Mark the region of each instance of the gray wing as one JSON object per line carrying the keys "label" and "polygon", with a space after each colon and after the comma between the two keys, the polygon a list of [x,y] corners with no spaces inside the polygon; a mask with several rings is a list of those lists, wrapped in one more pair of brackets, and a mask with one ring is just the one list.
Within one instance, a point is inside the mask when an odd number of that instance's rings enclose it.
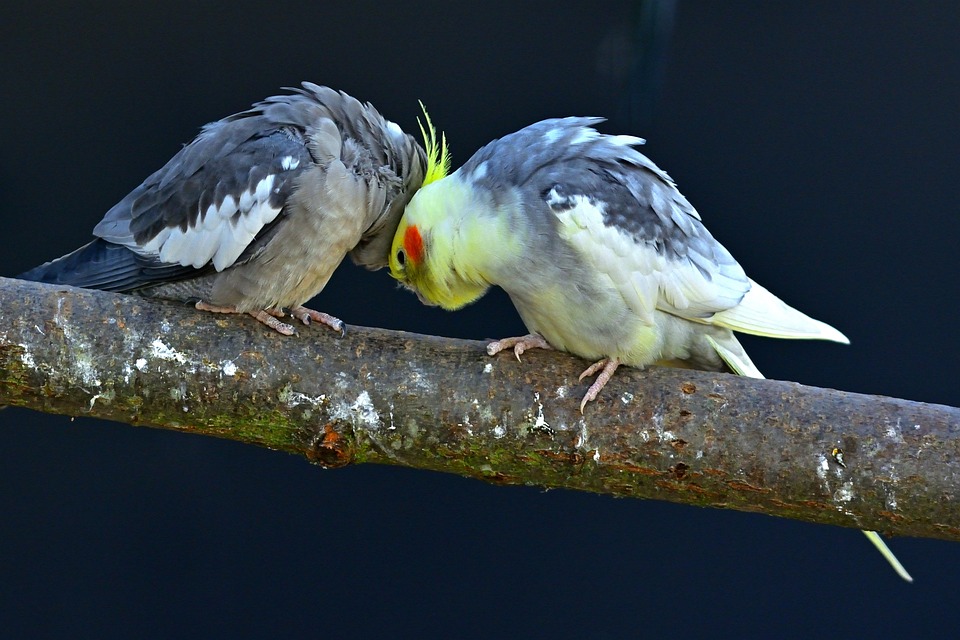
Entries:
{"label": "gray wing", "polygon": [[[536,212],[545,203],[560,236],[568,242],[593,270],[606,275],[635,312],[652,321],[654,308],[693,320],[707,320],[715,314],[738,304],[752,285],[741,267],[703,225],[698,213],[675,186],[669,176],[633,147],[644,141],[631,136],[605,136],[591,128],[600,118],[566,118],[543,121],[495,142],[476,155],[463,169],[480,181],[507,178],[527,198],[536,198],[539,205],[526,208]],[[509,167],[497,166],[513,158],[523,158]]]}
{"label": "gray wing", "polygon": [[294,186],[294,180],[310,160],[301,136],[296,130],[259,126],[266,123],[251,121],[234,123],[218,122],[207,126],[199,136],[106,213],[94,230],[95,240],[76,251],[19,275],[21,279],[114,291],[130,291],[158,283],[179,280],[223,269],[248,258],[268,241]]}
{"label": "gray wing", "polygon": [[211,267],[220,271],[236,263],[260,235],[276,221],[293,190],[296,177],[312,162],[305,143],[305,134],[302,129],[260,116],[223,120],[206,126],[199,136],[110,210],[94,230],[95,235],[109,242],[125,246],[140,257],[140,261],[179,266],[196,270]]}
{"label": "gray wing", "polygon": [[309,167],[339,160],[370,185],[368,209],[356,213],[368,217],[353,259],[372,268],[385,263],[390,240],[405,204],[421,184],[425,162],[423,150],[396,125],[382,118],[373,107],[332,89],[306,83],[291,95],[273,96],[244,111],[205,126],[197,137],[110,210],[93,231],[99,239],[73,253],[20,275],[26,279],[121,291],[222,270],[255,257],[264,248],[285,216],[287,202],[298,186],[298,177]]}

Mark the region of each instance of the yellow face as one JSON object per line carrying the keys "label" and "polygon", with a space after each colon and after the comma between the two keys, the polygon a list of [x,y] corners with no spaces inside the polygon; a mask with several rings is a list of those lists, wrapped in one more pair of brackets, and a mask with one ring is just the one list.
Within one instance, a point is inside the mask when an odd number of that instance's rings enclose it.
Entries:
{"label": "yellow face", "polygon": [[468,261],[471,257],[463,252],[457,256],[455,225],[449,215],[445,215],[446,207],[457,207],[446,198],[445,179],[420,189],[409,204],[399,225],[393,241],[389,262],[391,275],[406,287],[414,291],[423,303],[449,310],[458,309],[482,296],[490,285],[476,275]]}
{"label": "yellow face", "polygon": [[425,244],[418,226],[409,224],[407,215],[403,215],[392,243],[391,253],[389,257],[389,265],[391,276],[398,280],[401,284],[417,293],[423,302],[427,304],[438,304],[433,301],[425,299],[420,290],[423,279],[425,251]]}
{"label": "yellow face", "polygon": [[[426,164],[424,179],[421,188],[408,205],[399,225],[392,244],[389,260],[390,274],[406,287],[414,291],[423,303],[432,306],[438,305],[448,309],[457,309],[478,296],[466,301],[460,301],[449,295],[440,284],[443,278],[438,279],[433,273],[432,268],[441,272],[448,267],[448,261],[427,259],[432,252],[444,255],[443,251],[431,252],[428,228],[435,223],[442,221],[444,209],[444,183],[449,174],[451,159],[444,135],[439,137],[429,115],[421,102],[425,120],[425,124],[418,121],[424,141]],[[444,238],[440,233],[439,243],[441,248],[450,246],[451,238]]]}

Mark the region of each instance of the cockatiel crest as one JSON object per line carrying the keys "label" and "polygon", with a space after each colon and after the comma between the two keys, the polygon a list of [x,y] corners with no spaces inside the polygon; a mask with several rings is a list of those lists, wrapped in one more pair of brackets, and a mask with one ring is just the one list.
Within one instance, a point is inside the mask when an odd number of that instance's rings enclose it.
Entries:
{"label": "cockatiel crest", "polygon": [[418,123],[424,143],[426,154],[426,168],[423,180],[423,185],[429,184],[446,177],[449,173],[452,161],[445,135],[442,133],[438,142],[436,129],[429,114],[421,100],[420,106],[424,116],[425,123],[418,119]]}

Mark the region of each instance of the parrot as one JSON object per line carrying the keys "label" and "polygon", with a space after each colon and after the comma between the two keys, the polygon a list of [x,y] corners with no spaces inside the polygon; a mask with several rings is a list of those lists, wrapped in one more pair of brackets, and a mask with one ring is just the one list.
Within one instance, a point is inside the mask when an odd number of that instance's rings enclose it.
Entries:
{"label": "parrot", "polygon": [[[583,413],[621,364],[641,368],[656,363],[764,378],[736,338],[734,331],[775,338],[824,340],[849,344],[840,331],[791,307],[749,277],[727,249],[715,239],[669,175],[636,149],[646,141],[635,136],[601,134],[594,127],[605,119],[596,117],[568,117],[543,120],[486,144],[453,173],[445,137],[427,146],[429,178],[408,203],[396,231],[389,258],[391,275],[425,303],[453,311],[479,299],[493,285],[506,291],[530,334],[493,341],[486,346],[489,356],[511,348],[518,359],[527,348],[553,348],[593,361],[579,377],[597,376],[579,403]],[[913,581],[876,532],[863,531],[903,579]]]}
{"label": "parrot", "polygon": [[197,309],[220,313],[248,314],[285,336],[296,333],[294,326],[280,320],[287,313],[305,325],[315,321],[343,333],[344,325],[340,318],[302,306],[321,291],[348,252],[354,262],[370,269],[386,268],[393,235],[405,205],[422,183],[427,166],[424,147],[369,105],[341,91],[305,82],[285,95],[271,96],[243,111],[209,124],[164,165],[110,209],[93,230],[94,240],[69,254],[20,274],[19,279],[119,292],[194,303]]}

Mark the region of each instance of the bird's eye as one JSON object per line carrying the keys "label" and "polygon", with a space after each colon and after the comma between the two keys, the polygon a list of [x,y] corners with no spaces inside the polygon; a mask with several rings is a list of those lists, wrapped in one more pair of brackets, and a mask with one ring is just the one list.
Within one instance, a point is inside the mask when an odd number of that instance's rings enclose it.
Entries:
{"label": "bird's eye", "polygon": [[403,249],[398,249],[396,256],[396,259],[399,266],[403,267],[405,263],[405,253]]}

